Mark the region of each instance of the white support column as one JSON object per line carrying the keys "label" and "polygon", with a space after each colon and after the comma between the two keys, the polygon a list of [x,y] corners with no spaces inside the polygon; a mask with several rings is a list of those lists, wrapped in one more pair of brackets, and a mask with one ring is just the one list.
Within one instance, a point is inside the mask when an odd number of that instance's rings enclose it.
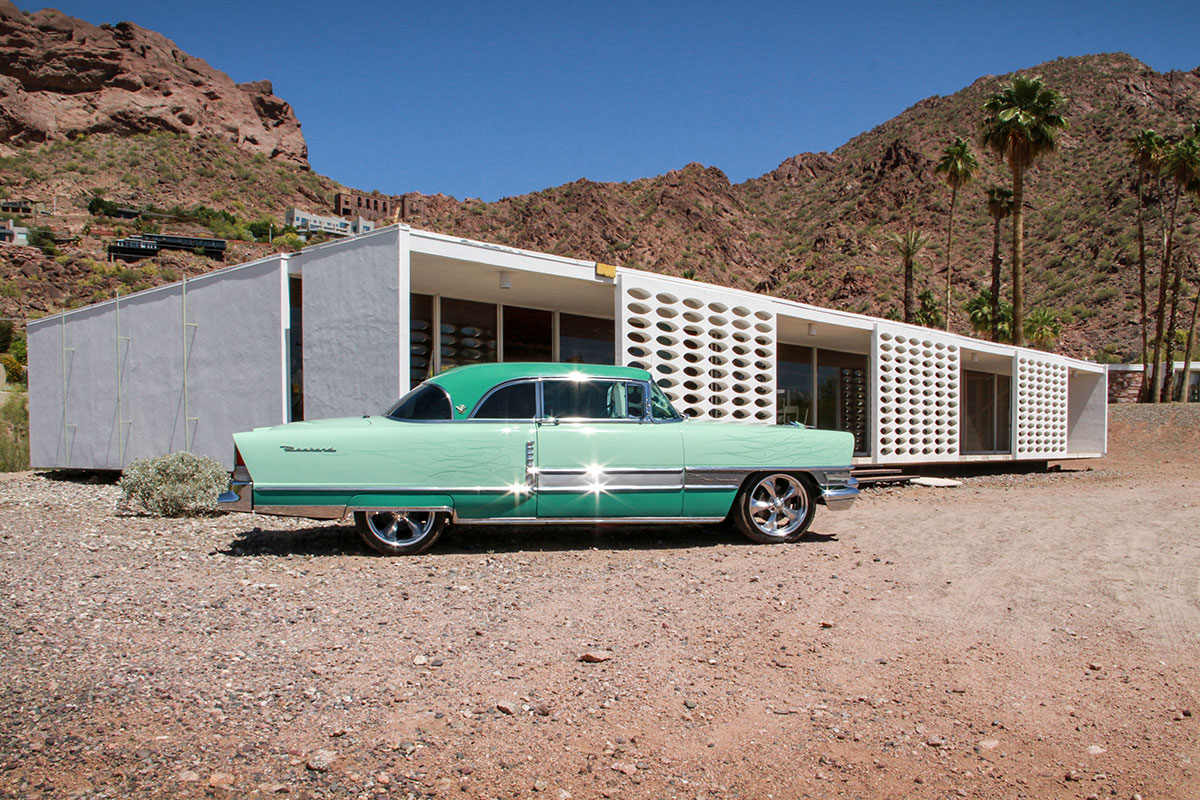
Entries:
{"label": "white support column", "polygon": [[[411,387],[411,371],[410,367],[411,349],[411,231],[403,225],[399,230],[398,253],[398,327],[399,342],[398,353],[400,361],[398,372],[397,398],[407,393]],[[433,333],[435,343],[438,341],[436,326]]]}

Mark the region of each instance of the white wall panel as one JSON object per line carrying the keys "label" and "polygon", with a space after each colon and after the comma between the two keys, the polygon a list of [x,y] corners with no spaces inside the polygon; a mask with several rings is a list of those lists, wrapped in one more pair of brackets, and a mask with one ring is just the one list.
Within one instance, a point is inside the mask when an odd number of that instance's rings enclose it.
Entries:
{"label": "white wall panel", "polygon": [[625,273],[618,278],[619,363],[648,369],[679,409],[691,416],[738,421],[775,423],[776,318],[768,303],[739,293],[689,282],[661,280]]}
{"label": "white wall panel", "polygon": [[407,230],[393,227],[345,241],[330,243],[304,252],[299,259],[302,277],[304,399],[306,419],[379,413],[408,388],[409,273],[408,265]]}
{"label": "white wall panel", "polygon": [[959,455],[960,350],[958,337],[924,329],[877,324],[873,346],[876,394],[875,401],[876,461],[882,463],[954,460]]}
{"label": "white wall panel", "polygon": [[[285,258],[275,257],[207,274],[187,282],[187,317],[185,326],[183,284],[177,283],[30,323],[30,364],[31,464],[40,468],[120,469],[134,459],[188,449],[232,466],[232,432],[284,421],[283,301]],[[187,360],[187,389],[185,398],[184,364]]]}

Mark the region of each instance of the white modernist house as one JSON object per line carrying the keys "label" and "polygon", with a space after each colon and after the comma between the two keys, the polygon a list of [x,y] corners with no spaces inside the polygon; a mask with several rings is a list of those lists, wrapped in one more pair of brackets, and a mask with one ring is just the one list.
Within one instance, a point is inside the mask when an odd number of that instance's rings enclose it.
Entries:
{"label": "white modernist house", "polygon": [[32,464],[40,468],[121,468],[132,459],[183,449],[210,455],[231,466],[234,431],[300,419],[378,413],[422,378],[453,366],[484,361],[567,361],[632,365],[648,368],[681,409],[693,417],[768,424],[793,422],[854,432],[859,464],[1021,461],[1097,457],[1106,451],[1106,386],[1104,365],[662,275],[412,230],[403,225],[211,272],[204,276],[29,322],[28,337]]}

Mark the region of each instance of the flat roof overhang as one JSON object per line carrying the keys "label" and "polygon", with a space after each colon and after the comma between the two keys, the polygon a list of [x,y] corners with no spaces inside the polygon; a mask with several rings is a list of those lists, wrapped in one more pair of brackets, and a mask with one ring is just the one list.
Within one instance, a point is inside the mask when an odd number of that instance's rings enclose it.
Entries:
{"label": "flat roof overhang", "polygon": [[[410,289],[415,293],[443,295],[460,299],[520,306],[612,319],[615,311],[615,282],[613,278],[598,274],[596,263],[466,240],[422,231],[412,231],[409,238],[410,266]],[[509,288],[501,288],[502,277],[506,278]]]}

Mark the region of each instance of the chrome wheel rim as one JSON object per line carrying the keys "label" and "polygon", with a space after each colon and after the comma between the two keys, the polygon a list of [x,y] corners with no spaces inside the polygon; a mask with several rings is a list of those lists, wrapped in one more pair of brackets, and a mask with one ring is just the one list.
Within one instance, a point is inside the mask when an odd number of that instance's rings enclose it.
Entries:
{"label": "chrome wheel rim", "polygon": [[435,523],[435,512],[396,511],[366,513],[367,525],[372,535],[379,540],[390,545],[400,546],[414,543],[430,533]]}
{"label": "chrome wheel rim", "polygon": [[789,475],[777,474],[762,479],[751,491],[749,501],[749,519],[757,530],[766,535],[774,537],[786,537],[800,528],[806,519],[809,508],[808,494],[797,478]]}

